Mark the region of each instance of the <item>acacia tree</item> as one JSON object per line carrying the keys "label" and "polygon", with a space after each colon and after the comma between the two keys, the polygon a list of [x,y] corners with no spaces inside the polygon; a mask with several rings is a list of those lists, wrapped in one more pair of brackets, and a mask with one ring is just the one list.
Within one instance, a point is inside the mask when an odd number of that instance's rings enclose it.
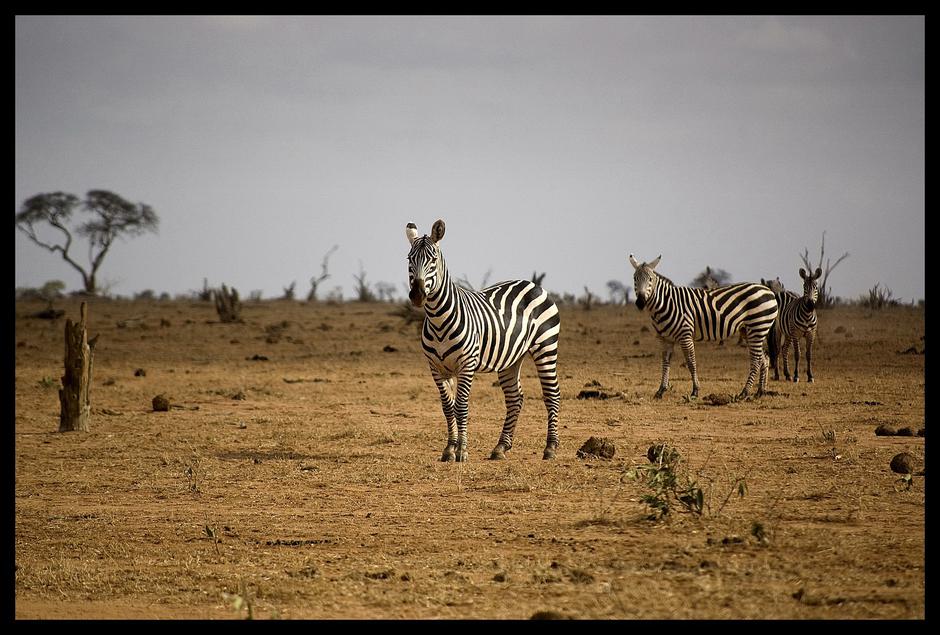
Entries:
{"label": "acacia tree", "polygon": [[[90,190],[83,201],[74,195],[62,192],[44,193],[36,195],[26,200],[15,217],[16,227],[23,232],[36,244],[52,252],[59,252],[64,260],[81,274],[85,292],[94,295],[98,289],[96,279],[97,273],[116,238],[123,236],[136,236],[148,231],[156,232],[159,220],[153,209],[144,203],[134,204],[107,190]],[[88,239],[88,269],[74,259],[70,251],[73,246],[73,232]],[[38,227],[47,224],[63,234],[61,242],[48,242],[40,237]],[[90,219],[70,228],[76,209],[92,214]]]}

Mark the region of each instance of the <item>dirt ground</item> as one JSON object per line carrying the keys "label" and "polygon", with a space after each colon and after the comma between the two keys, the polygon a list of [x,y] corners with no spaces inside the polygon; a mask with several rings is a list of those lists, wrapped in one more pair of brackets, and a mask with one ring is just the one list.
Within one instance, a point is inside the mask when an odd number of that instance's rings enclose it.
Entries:
{"label": "dirt ground", "polygon": [[[222,324],[210,302],[93,300],[89,301],[89,337],[100,336],[95,352],[90,432],[58,433],[58,387],[63,371],[64,321],[30,318],[45,306],[21,301],[15,308],[15,617],[19,619],[97,618],[198,619],[466,618],[685,619],[925,619],[925,474],[906,481],[888,467],[896,453],[910,452],[917,472],[924,470],[924,310],[905,306],[875,312],[851,306],[821,311],[813,383],[770,382],[770,396],[717,406],[708,396],[738,394],[745,380],[748,355],[736,342],[698,344],[701,398],[687,401],[692,382],[678,352],[672,367],[673,387],[660,402],[652,399],[660,378],[659,348],[646,316],[633,306],[562,307],[560,449],[555,460],[544,462],[545,412],[532,362],[524,365],[525,405],[507,461],[487,461],[505,414],[495,375],[477,375],[470,402],[470,462],[440,463],[447,434],[435,388],[422,355],[416,327],[397,314],[400,304],[311,304],[283,301],[244,303],[244,323]],[[700,491],[701,515],[642,480],[649,446],[663,441],[683,458],[668,474]],[[617,448],[611,459],[576,453],[591,436],[605,438]],[[911,429],[914,436],[876,436],[879,424]],[[151,400],[160,393],[170,398],[171,410],[155,413]],[[80,301],[71,299],[56,304],[77,321]],[[660,519],[645,500],[670,502],[670,511]],[[611,398],[577,398],[586,389]]]}

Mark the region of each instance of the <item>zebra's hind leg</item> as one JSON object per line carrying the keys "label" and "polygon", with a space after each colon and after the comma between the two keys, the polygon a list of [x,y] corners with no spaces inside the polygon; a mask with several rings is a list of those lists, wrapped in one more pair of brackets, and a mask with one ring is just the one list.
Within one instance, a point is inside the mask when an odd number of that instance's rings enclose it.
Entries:
{"label": "zebra's hind leg", "polygon": [[521,360],[516,364],[499,372],[498,376],[500,385],[504,393],[506,408],[506,416],[503,428],[498,442],[490,456],[490,460],[497,460],[506,458],[505,453],[511,449],[516,423],[524,403],[524,397],[520,380]]}
{"label": "zebra's hind leg", "polygon": [[533,359],[535,363],[541,385],[543,399],[547,412],[547,430],[546,445],[543,452],[543,460],[551,459],[555,457],[559,444],[557,426],[560,403],[560,392],[557,374],[557,346],[553,345],[549,347],[533,353]]}
{"label": "zebra's hind leg", "polygon": [[442,408],[446,420],[448,432],[448,440],[442,454],[441,461],[446,462],[454,461],[456,457],[455,450],[457,443],[457,428],[454,407],[454,378],[444,378],[432,370],[432,375],[440,393]]}
{"label": "zebra's hind leg", "polygon": [[455,392],[454,408],[457,432],[457,438],[455,450],[455,460],[460,463],[468,460],[468,440],[467,427],[469,412],[469,400],[475,367],[462,369],[457,377]]}
{"label": "zebra's hind leg", "polygon": [[769,359],[766,353],[762,353],[762,359],[759,374],[758,390],[755,396],[759,397],[763,396],[765,392],[769,369]]}

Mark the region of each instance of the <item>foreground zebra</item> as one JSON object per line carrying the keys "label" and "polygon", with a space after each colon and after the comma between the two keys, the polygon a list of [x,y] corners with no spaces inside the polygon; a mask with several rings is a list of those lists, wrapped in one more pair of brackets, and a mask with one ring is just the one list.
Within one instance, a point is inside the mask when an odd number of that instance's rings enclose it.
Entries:
{"label": "foreground zebra", "polygon": [[799,382],[800,337],[805,337],[806,349],[807,382],[814,382],[812,370],[812,349],[817,329],[817,319],[815,307],[818,300],[818,280],[822,272],[819,267],[812,275],[808,275],[804,269],[800,268],[799,272],[803,282],[803,295],[800,296],[793,292],[785,290],[778,280],[769,283],[769,287],[775,294],[779,307],[778,316],[771,331],[770,363],[774,371],[774,379],[779,380],[777,348],[783,358],[784,379],[790,380],[788,360],[789,349],[792,343],[794,351],[794,363],[793,382]]}
{"label": "foreground zebra", "polygon": [[747,342],[750,360],[748,377],[739,397],[747,397],[759,374],[757,396],[762,396],[766,384],[768,361],[762,345],[778,314],[777,302],[773,293],[763,285],[752,283],[737,283],[710,289],[677,286],[670,280],[653,271],[660,261],[661,255],[650,263],[639,264],[631,253],[629,259],[635,270],[634,281],[637,308],[649,308],[654,327],[662,344],[662,380],[655,397],[660,399],[668,387],[670,361],[676,342],[682,347],[692,381],[692,398],[698,397],[699,390],[693,339],[723,340],[739,330],[744,332]]}
{"label": "foreground zebra", "polygon": [[496,372],[505,397],[507,412],[502,432],[490,458],[502,459],[511,448],[516,423],[523,405],[523,393],[520,381],[521,366],[526,353],[532,357],[536,366],[548,415],[548,433],[542,459],[554,458],[558,446],[557,421],[560,402],[560,393],[556,369],[560,319],[557,307],[542,288],[529,281],[515,280],[498,283],[477,292],[458,286],[451,279],[438,244],[444,235],[445,225],[441,219],[433,224],[430,236],[419,237],[416,226],[409,222],[405,231],[412,248],[408,256],[409,269],[410,299],[416,307],[424,307],[426,315],[422,331],[422,345],[439,392],[448,430],[448,439],[441,461],[467,461],[468,403],[475,372]]}

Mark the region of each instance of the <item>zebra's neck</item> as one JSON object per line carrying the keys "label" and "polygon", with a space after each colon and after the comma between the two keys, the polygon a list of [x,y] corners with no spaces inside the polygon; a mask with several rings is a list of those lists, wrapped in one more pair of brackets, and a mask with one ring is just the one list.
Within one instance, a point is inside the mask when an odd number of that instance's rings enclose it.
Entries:
{"label": "zebra's neck", "polygon": [[656,273],[657,281],[654,290],[650,300],[650,308],[659,308],[667,298],[671,296],[677,287],[670,279]]}
{"label": "zebra's neck", "polygon": [[459,306],[459,294],[457,285],[452,281],[442,255],[438,262],[439,282],[438,287],[428,296],[424,306],[427,319],[438,326]]}

